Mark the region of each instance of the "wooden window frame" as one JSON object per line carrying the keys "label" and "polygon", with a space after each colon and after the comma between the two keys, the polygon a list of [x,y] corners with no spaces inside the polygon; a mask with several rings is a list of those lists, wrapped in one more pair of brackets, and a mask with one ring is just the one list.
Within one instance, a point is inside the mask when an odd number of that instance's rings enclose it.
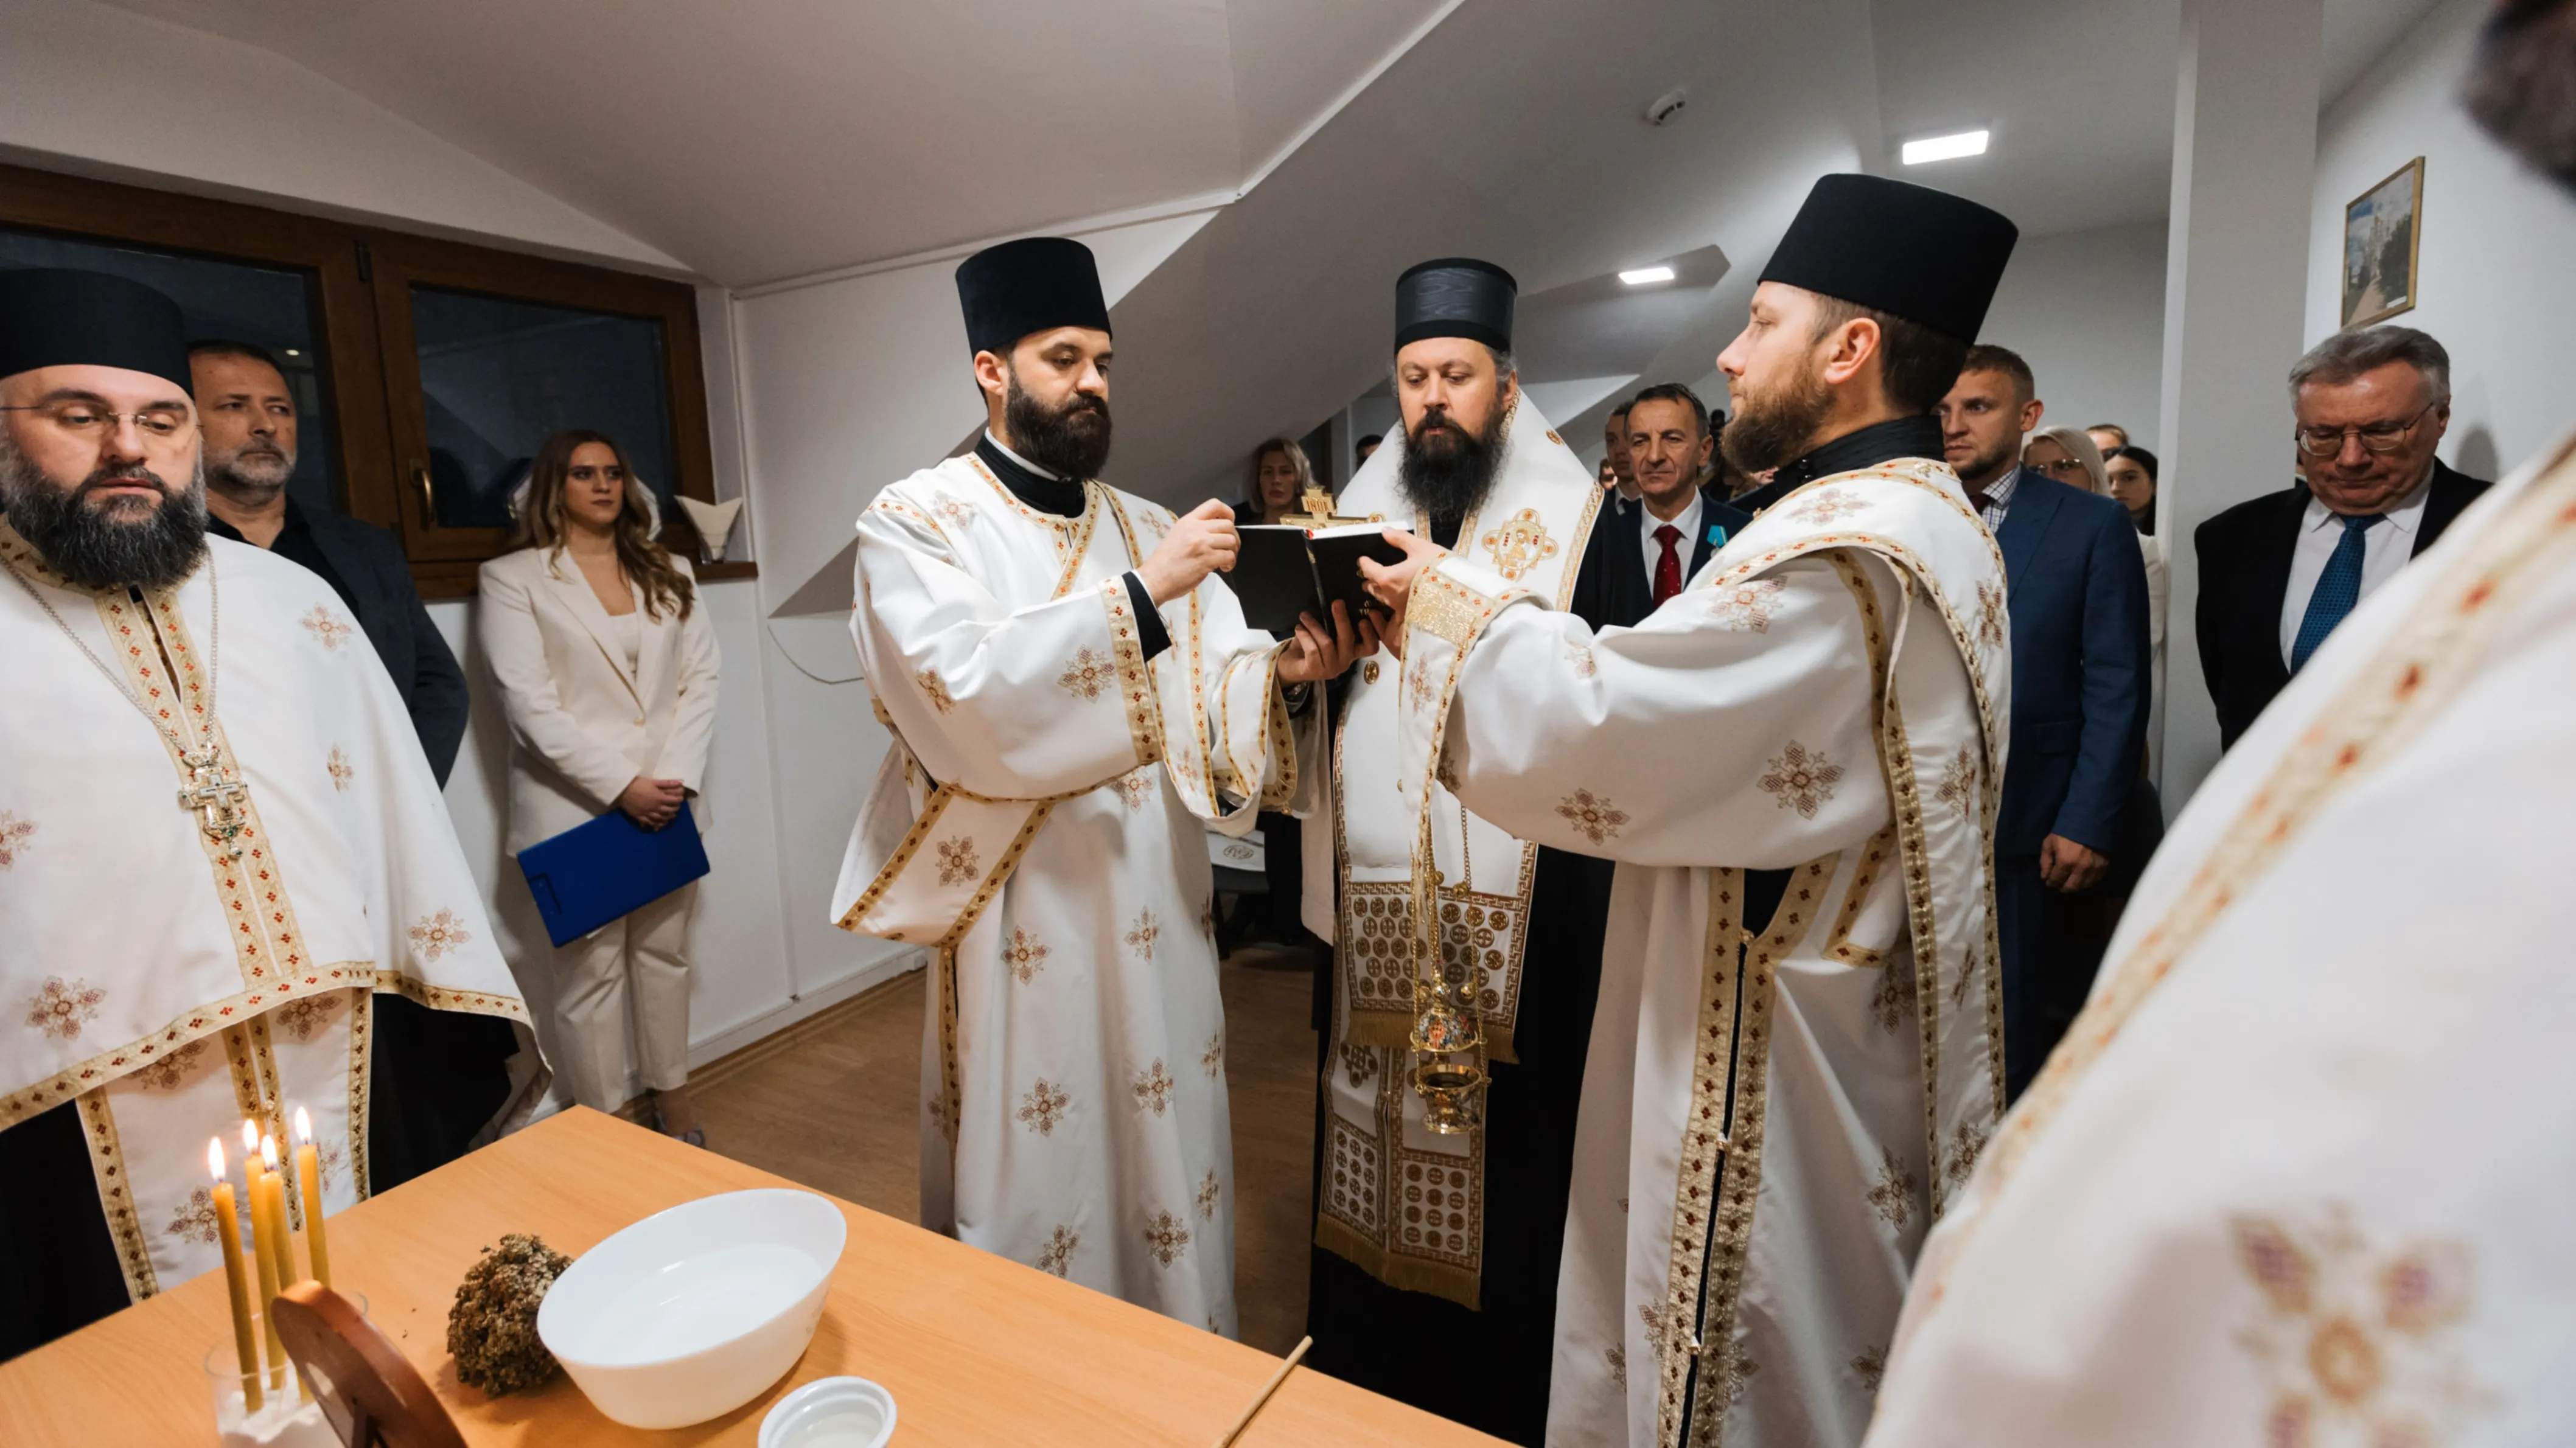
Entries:
{"label": "wooden window frame", "polygon": [[[92,242],[125,243],[206,259],[292,267],[314,275],[317,337],[327,364],[347,514],[398,532],[417,586],[426,599],[471,595],[480,562],[505,550],[502,530],[430,527],[414,469],[425,471],[427,451],[408,291],[413,282],[510,299],[614,313],[661,322],[678,494],[714,502],[712,446],[694,288],[682,282],[267,208],[0,163],[0,225]],[[696,562],[700,539],[684,509],[664,516],[664,543]],[[702,581],[756,577],[756,563],[698,564]]]}

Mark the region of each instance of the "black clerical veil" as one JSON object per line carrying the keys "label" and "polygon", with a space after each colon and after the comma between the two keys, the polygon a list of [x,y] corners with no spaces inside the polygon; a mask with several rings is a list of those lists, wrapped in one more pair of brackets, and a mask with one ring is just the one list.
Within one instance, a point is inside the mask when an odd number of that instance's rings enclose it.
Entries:
{"label": "black clerical veil", "polygon": [[1905,182],[1858,174],[1830,174],[1818,179],[1760,277],[1888,313],[1964,342],[1974,342],[2019,233],[2014,223],[1999,213],[1963,198]]}
{"label": "black clerical veil", "polygon": [[1453,336],[1467,338],[1506,352],[1511,346],[1517,283],[1510,273],[1490,262],[1469,258],[1446,258],[1416,264],[1398,278],[1395,350],[1427,338]]}
{"label": "black clerical veil", "polygon": [[971,352],[991,351],[1005,358],[1021,339],[1037,332],[1070,326],[1110,331],[1108,310],[1092,251],[1081,242],[1059,237],[1034,237],[1003,243],[969,256],[955,274]]}
{"label": "black clerical veil", "polygon": [[49,366],[97,365],[143,372],[173,382],[184,392],[192,387],[185,328],[179,306],[160,292],[127,278],[87,270],[40,268],[0,272],[0,378]]}

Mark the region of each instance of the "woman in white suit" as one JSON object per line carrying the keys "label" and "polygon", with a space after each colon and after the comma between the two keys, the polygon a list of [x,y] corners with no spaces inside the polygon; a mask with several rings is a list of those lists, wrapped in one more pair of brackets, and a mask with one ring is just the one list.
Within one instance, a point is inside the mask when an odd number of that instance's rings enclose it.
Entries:
{"label": "woman in white suit", "polygon": [[[669,824],[702,783],[716,708],[718,651],[686,562],[653,541],[647,498],[612,441],[595,432],[571,431],[550,439],[534,461],[516,541],[528,545],[481,565],[479,627],[483,650],[503,691],[513,741],[507,849],[513,854],[615,808],[652,831]],[[556,1047],[561,1074],[577,1102],[606,1111],[623,1106],[631,1069],[654,1096],[657,1125],[671,1135],[703,1146],[704,1135],[686,1088],[690,980],[685,951],[694,882],[556,950]]]}

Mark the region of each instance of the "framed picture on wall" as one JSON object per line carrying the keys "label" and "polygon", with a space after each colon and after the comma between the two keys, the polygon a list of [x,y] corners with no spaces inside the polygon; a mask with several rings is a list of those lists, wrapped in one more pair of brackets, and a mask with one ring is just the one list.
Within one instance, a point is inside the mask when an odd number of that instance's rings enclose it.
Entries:
{"label": "framed picture on wall", "polygon": [[2344,328],[2369,325],[2412,309],[2417,303],[2419,244],[2424,158],[2418,156],[2349,203],[2345,209],[2341,317]]}

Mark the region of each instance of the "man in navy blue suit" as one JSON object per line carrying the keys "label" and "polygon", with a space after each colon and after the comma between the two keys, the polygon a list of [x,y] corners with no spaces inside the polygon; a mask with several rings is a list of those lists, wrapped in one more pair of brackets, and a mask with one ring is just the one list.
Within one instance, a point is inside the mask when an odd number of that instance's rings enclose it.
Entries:
{"label": "man in navy blue suit", "polygon": [[2118,502],[2021,467],[2023,438],[2044,413],[2028,363],[2005,347],[1971,347],[1958,380],[1939,408],[1947,460],[1999,541],[2006,567],[2012,655],[2011,731],[1995,848],[2005,1015],[2007,1090],[2017,1096],[2084,1004],[2100,954],[2083,897],[2103,881],[2123,834],[2125,808],[2140,770],[2151,694],[2151,652],[2145,572],[2134,525]]}
{"label": "man in navy blue suit", "polygon": [[1606,624],[1634,626],[1680,589],[1725,541],[1751,522],[1751,515],[1732,506],[1709,473],[1715,446],[1706,405],[1685,384],[1665,383],[1643,389],[1613,417],[1622,421],[1628,461],[1639,492],[1638,503],[1615,515],[1607,498],[1587,550],[1602,559]]}

